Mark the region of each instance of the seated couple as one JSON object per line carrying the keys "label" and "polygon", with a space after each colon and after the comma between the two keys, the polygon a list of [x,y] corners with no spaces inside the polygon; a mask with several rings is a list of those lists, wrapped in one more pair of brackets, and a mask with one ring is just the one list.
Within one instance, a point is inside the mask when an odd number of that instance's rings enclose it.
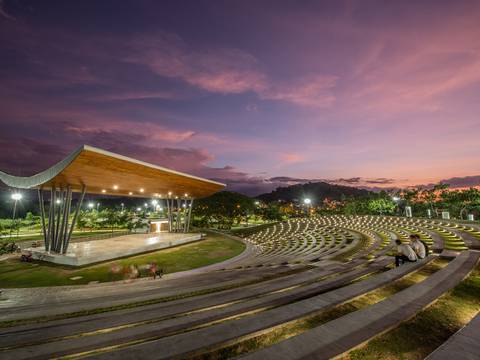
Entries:
{"label": "seated couple", "polygon": [[397,267],[401,264],[408,262],[414,262],[427,256],[429,251],[426,243],[419,238],[421,237],[417,234],[410,234],[410,244],[406,244],[402,243],[399,239],[396,240],[397,248],[397,253],[398,253],[395,257],[395,264]]}

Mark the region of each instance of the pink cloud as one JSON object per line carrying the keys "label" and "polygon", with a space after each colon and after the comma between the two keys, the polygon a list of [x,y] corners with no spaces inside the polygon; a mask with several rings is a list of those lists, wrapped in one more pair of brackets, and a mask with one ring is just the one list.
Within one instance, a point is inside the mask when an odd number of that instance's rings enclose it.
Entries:
{"label": "pink cloud", "polygon": [[257,60],[250,54],[240,50],[220,48],[202,52],[191,50],[180,38],[166,34],[162,34],[157,37],[134,40],[130,43],[136,54],[126,57],[125,61],[146,65],[156,74],[166,77],[179,78],[191,85],[213,93],[232,94],[248,92],[254,92],[262,99],[290,102],[297,105],[311,107],[329,107],[334,103],[335,97],[332,92],[337,80],[336,76],[317,74],[290,79],[286,81],[277,81],[273,80],[261,70]]}
{"label": "pink cloud", "polygon": [[274,84],[260,92],[260,97],[264,99],[275,100],[280,100],[290,102],[299,105],[311,107],[330,107],[335,101],[335,97],[332,92],[332,91],[336,84],[337,80],[337,76],[327,76],[314,74],[310,76],[305,76],[300,79],[295,79],[290,82],[279,84]]}
{"label": "pink cloud", "polygon": [[305,160],[306,159],[302,156],[298,154],[294,153],[286,153],[281,156],[281,159],[284,164],[290,164],[304,162]]}
{"label": "pink cloud", "polygon": [[227,49],[223,48],[202,52],[190,50],[187,46],[179,37],[168,34],[163,33],[151,38],[133,39],[130,43],[136,54],[126,57],[125,61],[147,65],[153,71],[159,75],[166,77],[179,78],[190,84],[211,92],[222,93],[239,93],[249,91],[258,91],[264,88],[266,79],[264,74],[257,69],[257,61],[252,55],[237,49]]}
{"label": "pink cloud", "polygon": [[420,35],[417,28],[407,29],[390,28],[379,35],[371,36],[371,43],[359,64],[354,71],[356,80],[349,89],[353,100],[359,100],[367,105],[371,109],[381,108],[382,110],[397,111],[408,109],[416,109],[429,112],[440,110],[439,100],[442,96],[480,82],[480,49],[477,44],[480,33],[478,25],[478,17],[473,15],[467,15],[460,18],[453,17],[438,23],[432,23]]}

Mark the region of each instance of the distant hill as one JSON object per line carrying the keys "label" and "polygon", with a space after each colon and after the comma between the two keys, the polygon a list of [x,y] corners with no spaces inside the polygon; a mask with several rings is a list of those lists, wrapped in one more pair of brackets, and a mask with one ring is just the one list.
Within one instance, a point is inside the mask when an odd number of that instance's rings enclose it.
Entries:
{"label": "distant hill", "polygon": [[331,184],[324,182],[309,182],[311,183],[300,184],[284,187],[280,187],[269,193],[262,194],[256,197],[265,202],[277,201],[280,200],[290,202],[300,202],[309,197],[315,205],[321,202],[326,198],[334,200],[341,200],[342,196],[347,197],[366,197],[370,195],[370,191],[351,187]]}

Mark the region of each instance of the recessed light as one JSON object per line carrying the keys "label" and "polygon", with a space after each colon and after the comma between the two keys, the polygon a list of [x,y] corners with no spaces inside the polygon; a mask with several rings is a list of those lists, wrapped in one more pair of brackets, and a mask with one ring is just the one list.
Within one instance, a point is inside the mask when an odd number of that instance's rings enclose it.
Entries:
{"label": "recessed light", "polygon": [[104,189],[102,189],[102,193],[106,193],[106,190]]}
{"label": "recessed light", "polygon": [[144,192],[144,189],[142,188],[141,187],[139,191],[142,193]]}
{"label": "recessed light", "polygon": [[127,193],[130,195],[133,195],[133,193],[131,192]]}
{"label": "recessed light", "polygon": [[114,185],[113,188],[114,190],[118,190],[118,185]]}

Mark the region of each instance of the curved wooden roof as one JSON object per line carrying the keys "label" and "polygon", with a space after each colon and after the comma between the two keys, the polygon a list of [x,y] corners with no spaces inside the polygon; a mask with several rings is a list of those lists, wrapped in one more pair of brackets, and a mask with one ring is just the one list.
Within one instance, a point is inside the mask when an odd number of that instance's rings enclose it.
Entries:
{"label": "curved wooden roof", "polygon": [[199,198],[207,196],[223,189],[226,185],[221,183],[172,170],[127,157],[86,145],[83,145],[57,164],[42,172],[29,177],[18,177],[0,171],[0,180],[10,187],[27,189],[32,188],[50,189],[53,185],[57,188],[70,185],[73,191],[79,192],[85,185],[88,193],[97,194],[143,197],[153,197],[157,196],[166,197],[169,192],[174,196]]}

